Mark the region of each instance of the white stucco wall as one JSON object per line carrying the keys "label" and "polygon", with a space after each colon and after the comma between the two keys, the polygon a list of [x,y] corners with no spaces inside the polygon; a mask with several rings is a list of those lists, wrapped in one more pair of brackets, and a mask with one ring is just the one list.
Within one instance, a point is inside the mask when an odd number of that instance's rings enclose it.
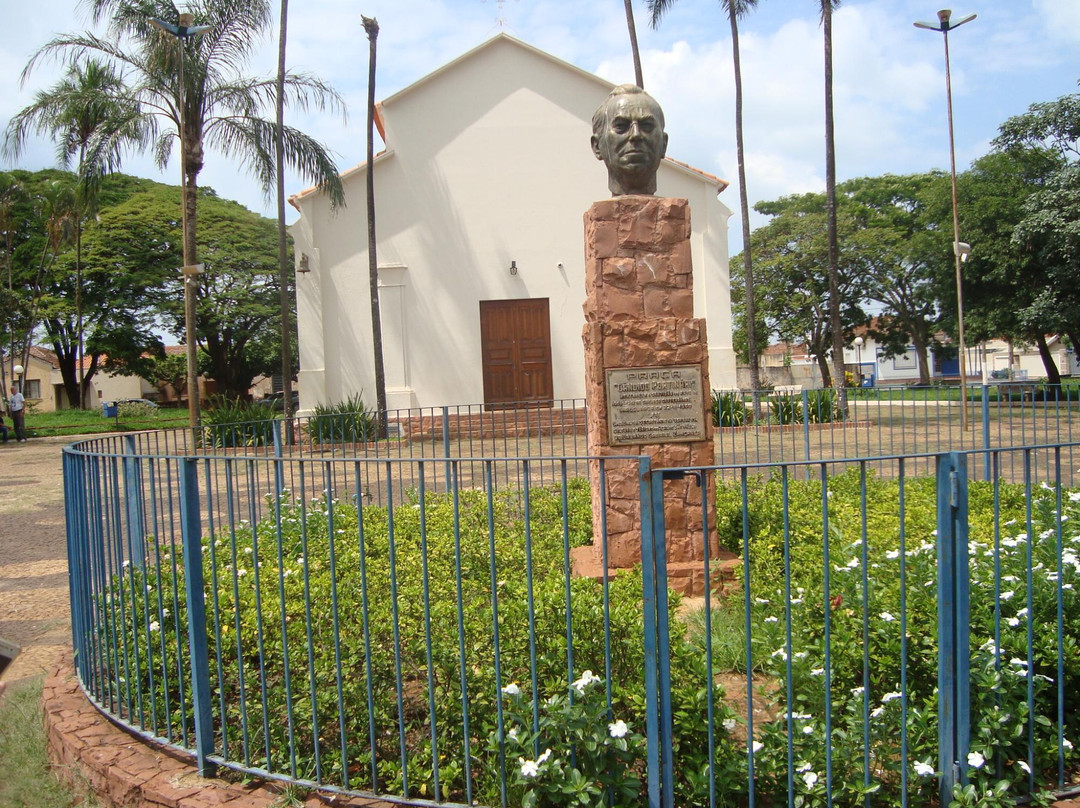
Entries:
{"label": "white stucco wall", "polygon": [[[607,196],[605,170],[589,150],[590,116],[611,88],[608,84],[506,37],[499,37],[382,103],[388,151],[375,161],[379,279],[389,407],[483,402],[479,301],[530,298],[549,299],[554,397],[582,397],[584,389],[583,347],[584,255],[582,215],[593,201]],[[302,219],[292,227],[297,256],[307,252],[310,271],[297,277],[302,408],[344,399],[362,389],[366,404],[375,404],[371,341],[364,166],[344,175],[348,207],[334,215],[323,196],[309,192],[298,199]],[[736,361],[732,350],[727,244],[728,208],[717,199],[718,182],[667,162],[658,175],[658,195],[688,198],[691,206],[696,315],[707,318],[713,387],[734,386]]]}

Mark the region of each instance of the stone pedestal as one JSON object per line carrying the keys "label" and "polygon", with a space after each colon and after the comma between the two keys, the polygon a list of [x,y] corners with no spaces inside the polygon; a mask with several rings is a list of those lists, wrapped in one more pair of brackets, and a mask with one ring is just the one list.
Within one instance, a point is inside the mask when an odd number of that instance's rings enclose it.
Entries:
{"label": "stone pedestal", "polygon": [[[637,460],[615,459],[619,455],[650,455],[654,468],[708,465],[715,463],[705,320],[694,318],[689,206],[686,200],[639,196],[621,196],[595,203],[585,215],[586,285],[584,340],[590,454],[604,458],[606,490],[602,492],[598,461],[594,461],[591,476],[595,536],[600,536],[602,514],[606,517],[608,569],[631,567],[640,561],[641,533],[640,490]],[[669,586],[689,594],[703,594],[704,541],[708,540],[711,559],[719,558],[715,527],[715,485],[711,472],[702,481],[692,476],[664,483]],[[579,551],[575,559],[578,570],[587,574],[603,569],[599,543]],[[703,520],[702,498],[709,504]]]}

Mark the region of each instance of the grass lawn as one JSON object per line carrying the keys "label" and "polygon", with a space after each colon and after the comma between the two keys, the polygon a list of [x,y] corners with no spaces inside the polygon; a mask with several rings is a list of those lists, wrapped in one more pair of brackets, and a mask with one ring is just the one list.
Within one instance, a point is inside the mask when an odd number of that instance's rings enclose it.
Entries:
{"label": "grass lawn", "polygon": [[125,431],[139,431],[163,428],[182,427],[188,425],[188,415],[185,409],[153,409],[135,407],[121,413],[119,418],[105,418],[100,409],[88,410],[63,410],[51,412],[29,412],[26,417],[27,432],[32,437],[39,437],[63,435],[78,435]]}
{"label": "grass lawn", "polygon": [[86,794],[74,793],[58,781],[45,751],[45,733],[39,706],[42,693],[42,680],[36,679],[9,690],[0,700],[0,758],[3,774],[0,778],[0,804],[6,808],[95,808],[99,804]]}

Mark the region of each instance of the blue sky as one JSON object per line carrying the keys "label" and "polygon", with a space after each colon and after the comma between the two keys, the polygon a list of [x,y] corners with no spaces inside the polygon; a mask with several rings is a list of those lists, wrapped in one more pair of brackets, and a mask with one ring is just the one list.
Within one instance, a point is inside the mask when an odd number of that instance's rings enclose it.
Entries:
{"label": "blue sky", "polygon": [[[332,146],[343,169],[363,161],[368,46],[359,15],[375,16],[380,24],[377,97],[384,98],[502,30],[615,83],[633,79],[622,0],[292,0],[289,29],[289,66],[311,71],[335,85],[349,104],[349,120],[309,114],[300,125]],[[838,171],[839,178],[948,168],[942,35],[914,28],[914,20],[936,20],[937,6],[925,0],[845,0],[833,19]],[[953,6],[955,17],[977,12],[978,18],[950,36],[958,168],[986,152],[999,124],[1034,103],[1080,91],[1080,4],[1074,0],[975,0],[971,6]],[[817,0],[763,0],[740,27],[746,101],[744,111],[749,196],[752,201],[824,189],[822,42]],[[654,31],[649,25],[643,0],[634,0],[647,89],[664,105],[670,137],[669,155],[733,182],[722,198],[737,211],[733,89],[729,29],[716,0],[681,0]],[[33,51],[54,34],[89,28],[78,0],[38,0],[7,7],[0,37],[0,126],[59,76],[59,68],[44,65],[21,89],[17,76]],[[273,203],[225,157],[211,153],[200,181],[256,210],[272,216]],[[175,162],[161,175],[148,157],[130,157],[124,170],[176,184],[179,169]],[[33,142],[17,166],[34,169],[54,164],[51,143]],[[250,72],[270,74],[276,61],[276,32],[263,42]],[[738,216],[731,221],[731,252],[740,248]],[[306,186],[300,178],[289,178],[290,194]],[[0,168],[14,167],[10,160],[0,160]],[[752,214],[752,227],[763,219]]]}

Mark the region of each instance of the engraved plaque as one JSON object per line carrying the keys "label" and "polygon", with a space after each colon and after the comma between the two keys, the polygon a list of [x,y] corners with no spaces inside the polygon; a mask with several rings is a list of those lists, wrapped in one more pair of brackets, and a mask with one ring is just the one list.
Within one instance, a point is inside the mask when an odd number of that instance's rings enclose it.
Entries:
{"label": "engraved plaque", "polygon": [[611,445],[624,445],[698,441],[706,439],[701,373],[699,365],[678,366],[612,369],[607,370],[608,425]]}

